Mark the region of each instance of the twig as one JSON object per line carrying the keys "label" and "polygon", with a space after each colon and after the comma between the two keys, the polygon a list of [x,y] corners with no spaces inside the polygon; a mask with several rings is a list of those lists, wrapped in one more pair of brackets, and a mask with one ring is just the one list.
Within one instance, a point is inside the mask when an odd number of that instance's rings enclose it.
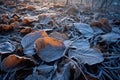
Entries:
{"label": "twig", "polygon": [[82,37],[77,37],[75,40],[70,43],[68,47],[64,50],[63,55],[65,57],[74,63],[76,67],[80,70],[83,75],[84,76],[85,80],[88,80],[86,76],[82,70],[75,61],[70,58],[69,57],[65,55],[68,50],[72,44],[74,42],[80,38]]}
{"label": "twig", "polygon": [[88,80],[86,76],[82,70],[75,61],[68,57],[69,56],[64,55],[64,57],[65,57],[74,63],[76,67],[80,70],[83,75],[85,79],[86,80]]}
{"label": "twig", "polygon": [[6,79],[8,76],[10,72],[9,70],[3,78],[3,80],[7,80]]}

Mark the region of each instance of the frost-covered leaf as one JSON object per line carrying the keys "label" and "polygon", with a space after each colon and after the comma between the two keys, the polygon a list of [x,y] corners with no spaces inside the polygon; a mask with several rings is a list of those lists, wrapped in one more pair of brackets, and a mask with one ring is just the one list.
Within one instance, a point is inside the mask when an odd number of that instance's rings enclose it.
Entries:
{"label": "frost-covered leaf", "polygon": [[63,42],[59,40],[53,38],[47,37],[43,38],[40,38],[35,41],[35,48],[39,57],[44,61],[46,62],[50,62],[58,59],[62,57],[63,55],[64,50],[65,48]]}
{"label": "frost-covered leaf", "polygon": [[120,28],[118,27],[113,27],[112,30],[112,32],[120,34]]}
{"label": "frost-covered leaf", "polygon": [[94,34],[93,30],[90,26],[90,25],[83,23],[74,23],[75,28],[84,35],[84,36],[89,38],[93,36]]}
{"label": "frost-covered leaf", "polygon": [[111,42],[116,42],[119,38],[120,40],[120,34],[114,33],[112,32],[101,36],[104,41]]}
{"label": "frost-covered leaf", "polygon": [[[46,79],[47,77],[47,80],[51,79],[55,72],[57,68],[57,65],[56,64],[52,66],[53,65],[49,65],[43,64],[45,65],[40,65],[37,67],[35,67],[35,70],[41,75],[45,77]],[[40,72],[41,73],[39,73],[39,72]]]}
{"label": "frost-covered leaf", "polygon": [[66,40],[62,43],[64,43],[65,47],[70,47],[73,42],[74,41],[68,40]]}
{"label": "frost-covered leaf", "polygon": [[0,54],[11,53],[15,50],[15,46],[9,42],[3,42],[1,43],[0,44]]}
{"label": "frost-covered leaf", "polygon": [[69,57],[77,59],[78,62],[80,62],[80,65],[82,63],[90,65],[94,65],[95,64],[100,63],[104,60],[102,54],[99,52],[93,49],[88,48],[84,49],[85,48],[81,49],[83,48],[75,50],[70,50],[68,54],[69,56]]}
{"label": "frost-covered leaf", "polygon": [[93,21],[90,25],[93,27],[99,28],[100,29],[106,33],[108,33],[112,31],[112,29],[107,18],[101,18],[101,19],[97,21]]}
{"label": "frost-covered leaf", "polygon": [[92,27],[92,28],[94,32],[94,34],[99,34],[104,33],[100,28],[96,27]]}
{"label": "frost-covered leaf", "polygon": [[[28,66],[30,67],[31,65],[31,67],[35,66],[35,65],[34,61],[29,58],[17,56],[17,55],[14,54],[7,57],[8,58],[3,59],[1,66],[2,70],[7,71],[18,70]],[[29,63],[29,64],[28,65],[28,63]]]}
{"label": "frost-covered leaf", "polygon": [[84,39],[78,39],[80,40],[73,41],[69,40],[65,40],[64,43],[65,47],[74,48],[76,49],[81,48],[90,48],[90,44],[89,44],[88,40]]}
{"label": "frost-covered leaf", "polygon": [[40,72],[42,73],[40,74],[46,76],[51,74],[48,73],[50,73],[54,70],[54,66],[45,65],[41,65],[35,68],[35,69]]}
{"label": "frost-covered leaf", "polygon": [[52,65],[42,64],[34,68],[33,73],[33,74],[28,76],[25,80],[37,80],[35,79],[40,80],[51,80],[51,79],[54,75],[55,72],[57,68],[57,65],[55,63],[52,67]]}
{"label": "frost-covered leaf", "polygon": [[77,40],[74,42],[73,43],[71,46],[75,46],[77,49],[82,48],[90,48],[90,44],[89,44],[88,40],[84,39],[80,39],[78,40]]}
{"label": "frost-covered leaf", "polygon": [[70,69],[71,69],[73,65],[70,61],[69,63],[65,64],[60,68],[60,72],[56,72],[56,76],[55,74],[52,80],[70,80]]}
{"label": "frost-covered leaf", "polygon": [[32,55],[35,54],[34,51],[34,43],[38,38],[43,37],[47,37],[47,33],[45,31],[39,30],[41,31],[36,31],[28,34],[22,38],[21,44],[23,48],[24,54],[28,55]]}
{"label": "frost-covered leaf", "polygon": [[49,35],[49,36],[63,41],[68,39],[68,36],[66,34],[57,32],[54,32]]}
{"label": "frost-covered leaf", "polygon": [[24,79],[26,80],[47,80],[44,76],[36,74],[33,74],[29,75],[29,76]]}
{"label": "frost-covered leaf", "polygon": [[47,24],[52,21],[51,17],[45,14],[41,14],[38,16],[40,24]]}

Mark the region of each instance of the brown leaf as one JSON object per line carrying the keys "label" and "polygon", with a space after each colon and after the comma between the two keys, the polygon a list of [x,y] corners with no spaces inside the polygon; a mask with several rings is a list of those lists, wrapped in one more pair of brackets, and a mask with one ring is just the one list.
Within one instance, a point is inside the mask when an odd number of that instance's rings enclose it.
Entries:
{"label": "brown leaf", "polygon": [[101,19],[97,21],[92,22],[90,25],[93,27],[97,27],[101,29],[105,32],[111,32],[112,30],[112,29],[109,23],[108,19],[104,18]]}
{"label": "brown leaf", "polygon": [[26,28],[21,30],[20,33],[24,35],[25,35],[31,32],[33,30],[29,27]]}
{"label": "brown leaf", "polygon": [[4,3],[6,5],[15,5],[15,1],[7,0],[5,0]]}
{"label": "brown leaf", "polygon": [[32,5],[30,5],[25,8],[28,10],[34,10],[36,8]]}
{"label": "brown leaf", "polygon": [[43,61],[50,62],[60,58],[63,56],[64,48],[65,48],[63,42],[59,40],[49,37],[44,37],[46,38],[40,38],[35,41],[35,48],[39,56]]}
{"label": "brown leaf", "polygon": [[61,4],[57,3],[52,5],[55,7],[58,8],[64,8],[65,6]]}
{"label": "brown leaf", "polygon": [[43,37],[47,37],[48,36],[46,32],[41,30],[33,32],[32,32],[26,35],[22,38],[21,44],[23,48],[24,54],[31,55],[29,54],[34,54],[34,42],[39,38]]}
{"label": "brown leaf", "polygon": [[13,26],[12,26],[5,24],[0,24],[0,31],[8,31],[13,30]]}
{"label": "brown leaf", "polygon": [[27,25],[33,22],[32,20],[28,19],[23,19],[22,21],[22,25]]}
{"label": "brown leaf", "polygon": [[14,22],[9,25],[14,28],[18,28],[19,26],[19,22],[17,21]]}
{"label": "brown leaf", "polygon": [[40,38],[35,41],[36,49],[37,51],[41,51],[39,50],[46,47],[44,46],[50,45],[52,47],[58,47],[63,46],[63,43],[60,41],[56,39],[50,37],[46,37],[44,38]]}
{"label": "brown leaf", "polygon": [[16,19],[15,18],[11,18],[9,22],[10,23],[12,23],[16,21]]}
{"label": "brown leaf", "polygon": [[[6,58],[2,61],[2,69],[5,71],[13,70],[17,68],[19,69],[20,67],[20,69],[24,67],[31,66],[31,67],[36,65],[35,64],[30,58],[29,58],[17,56],[18,55],[12,54],[14,55],[11,55]],[[29,64],[28,65],[28,63],[29,63]]]}

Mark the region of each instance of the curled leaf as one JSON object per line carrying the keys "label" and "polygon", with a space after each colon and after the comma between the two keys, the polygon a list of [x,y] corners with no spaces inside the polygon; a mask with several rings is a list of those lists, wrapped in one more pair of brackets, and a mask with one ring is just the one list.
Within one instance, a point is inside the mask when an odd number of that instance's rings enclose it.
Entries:
{"label": "curled leaf", "polygon": [[42,37],[46,37],[47,35],[48,34],[44,31],[40,31],[42,30],[38,31],[37,31],[30,33],[23,37],[21,43],[23,48],[24,54],[28,55],[32,55],[35,54],[34,51],[34,43],[38,38]]}
{"label": "curled leaf", "polygon": [[43,61],[50,62],[58,59],[62,57],[63,56],[64,48],[65,48],[63,43],[61,43],[63,42],[56,39],[48,37],[44,37],[46,38],[40,38],[35,41],[35,48],[39,56]]}
{"label": "curled leaf", "polygon": [[20,33],[24,35],[29,33],[33,30],[29,27],[26,28],[21,30]]}
{"label": "curled leaf", "polygon": [[29,58],[17,56],[17,55],[14,54],[9,56],[3,60],[1,65],[2,69],[2,70],[7,71],[11,71],[17,69],[17,70],[20,69],[27,67],[31,67],[35,66],[34,60],[33,62],[30,58]]}

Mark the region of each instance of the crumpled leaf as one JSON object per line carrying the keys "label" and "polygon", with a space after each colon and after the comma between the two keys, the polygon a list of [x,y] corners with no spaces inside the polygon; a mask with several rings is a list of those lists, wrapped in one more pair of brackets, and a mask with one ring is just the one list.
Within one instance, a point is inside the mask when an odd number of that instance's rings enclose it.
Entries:
{"label": "crumpled leaf", "polygon": [[90,26],[90,25],[83,23],[74,23],[75,28],[84,35],[84,36],[89,38],[93,36],[94,35],[94,31],[93,30]]}
{"label": "crumpled leaf", "polygon": [[78,59],[76,60],[80,63],[79,64],[83,63],[84,64],[93,65],[99,63],[100,63],[104,60],[102,54],[96,50],[88,48],[84,49],[86,48],[81,49],[83,48],[80,48],[76,50],[69,50],[68,56],[72,58]]}
{"label": "crumpled leaf", "polygon": [[0,54],[11,53],[15,50],[15,46],[9,42],[3,42],[1,43],[0,44]]}
{"label": "crumpled leaf", "polygon": [[35,48],[39,57],[44,61],[46,62],[50,62],[58,59],[62,57],[63,55],[64,50],[65,48],[63,42],[53,38],[47,37],[43,38],[40,38],[35,41]]}
{"label": "crumpled leaf", "polygon": [[47,33],[45,31],[39,30],[40,31],[36,31],[28,34],[22,38],[21,44],[23,48],[24,54],[28,55],[32,55],[35,54],[34,51],[34,43],[38,38],[43,37],[47,37]]}
{"label": "crumpled leaf", "polygon": [[[10,71],[15,70],[22,69],[26,67],[31,67],[35,66],[35,63],[32,59],[24,57],[22,57],[18,56],[14,54],[7,57],[8,58],[3,59],[1,66],[2,70],[6,71]],[[28,63],[29,63],[29,64],[28,65]]]}

